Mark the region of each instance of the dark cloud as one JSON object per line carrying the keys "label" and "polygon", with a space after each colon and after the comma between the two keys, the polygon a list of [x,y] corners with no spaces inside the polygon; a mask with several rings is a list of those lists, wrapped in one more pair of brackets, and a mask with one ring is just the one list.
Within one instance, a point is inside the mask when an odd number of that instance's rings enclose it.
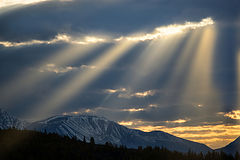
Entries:
{"label": "dark cloud", "polygon": [[203,18],[210,16],[219,21],[236,21],[239,16],[239,9],[240,5],[238,0],[231,0],[227,2],[224,0],[207,0],[197,1],[185,0],[181,1],[177,0],[173,0],[167,1],[163,0],[157,1],[158,0],[144,1],[128,0],[115,3],[111,3],[107,1],[99,2],[101,1],[83,1],[64,2],[54,1],[45,2],[35,5],[25,7],[0,15],[0,27],[1,40],[9,40],[16,41],[34,39],[45,39],[53,38],[58,33],[73,33],[82,34],[94,32],[105,32],[117,34],[123,34],[135,32],[141,30],[151,30],[155,27],[160,25],[176,23],[181,23],[186,20],[191,21],[198,21]]}
{"label": "dark cloud", "polygon": [[[220,121],[227,124],[234,124],[233,120],[227,119],[222,116],[216,116],[219,111],[226,112],[233,110],[237,104],[236,85],[237,78],[236,71],[236,53],[239,46],[237,42],[238,29],[235,24],[240,15],[239,11],[240,5],[239,0],[201,0],[196,1],[188,0],[151,0],[147,1],[143,0],[105,1],[102,3],[98,1],[84,1],[60,2],[46,2],[31,6],[26,6],[0,15],[0,41],[13,41],[17,42],[35,39],[44,40],[50,40],[60,33],[65,33],[80,37],[91,34],[103,34],[112,35],[117,37],[141,31],[152,32],[155,27],[165,25],[176,23],[183,23],[186,21],[200,21],[201,19],[209,16],[216,20],[219,26],[218,31],[216,54],[214,56],[214,64],[213,83],[221,95],[222,107],[217,106],[217,102],[210,102],[200,109],[196,107],[197,102],[193,102],[185,101],[180,103],[179,98],[183,90],[188,71],[190,68],[190,62],[195,56],[189,58],[189,63],[182,72],[180,78],[176,80],[175,86],[171,87],[167,86],[171,74],[176,68],[176,63],[181,55],[180,51],[184,48],[190,35],[187,35],[163,69],[156,61],[155,67],[148,78],[143,80],[144,83],[138,84],[127,82],[132,81],[134,74],[125,77],[132,69],[133,62],[139,58],[141,53],[149,43],[141,43],[130,50],[114,64],[87,86],[83,92],[76,95],[60,109],[55,112],[58,114],[65,112],[71,112],[80,109],[95,109],[99,107],[104,107],[108,110],[98,110],[97,114],[103,115],[115,121],[140,119],[146,121],[156,122],[189,118],[190,121],[180,125],[198,125],[204,122],[210,123]],[[52,55],[68,47],[68,44],[61,43],[52,45],[39,45],[7,48],[0,46],[0,86],[4,86],[10,80],[20,73],[25,70],[32,70],[39,62],[43,61]],[[12,111],[20,116],[24,114],[23,112],[33,109],[34,104],[46,100],[55,90],[63,85],[71,79],[77,72],[63,73],[60,75],[53,73],[49,75],[48,79],[34,86],[34,90],[30,91],[24,97],[11,97],[11,103],[6,102],[0,98],[0,106],[10,106]],[[141,98],[132,96],[131,98],[121,98],[117,94],[109,95],[101,91],[105,89],[116,89],[118,88],[125,88],[131,90],[131,94],[151,90],[159,90],[156,95]],[[87,65],[97,58],[113,46],[107,43],[80,60],[76,59],[73,63],[67,64],[73,67],[79,67],[82,65]],[[136,112],[118,111],[124,108],[144,108],[145,110]],[[151,104],[157,104],[156,108],[146,109]],[[58,66],[63,68],[67,66]]]}

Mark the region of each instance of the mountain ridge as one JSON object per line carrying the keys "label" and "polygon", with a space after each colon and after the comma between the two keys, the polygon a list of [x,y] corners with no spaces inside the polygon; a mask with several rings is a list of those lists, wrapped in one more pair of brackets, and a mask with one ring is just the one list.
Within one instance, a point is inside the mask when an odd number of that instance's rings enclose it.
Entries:
{"label": "mountain ridge", "polygon": [[[43,120],[27,124],[21,123],[17,121],[18,123],[22,124],[21,127],[16,127],[14,128],[23,129],[36,130],[38,131],[52,133],[56,133],[63,136],[74,137],[81,140],[85,137],[88,142],[91,137],[94,137],[96,144],[105,144],[106,142],[110,142],[116,145],[123,145],[129,148],[138,148],[138,146],[146,147],[149,146],[156,147],[154,146],[164,147],[168,149],[173,151],[175,150],[181,152],[187,152],[190,150],[194,152],[200,153],[201,152],[206,153],[213,150],[204,144],[203,144],[180,138],[165,132],[161,131],[144,132],[140,130],[130,129],[104,117],[100,117],[95,115],[89,115],[86,114],[82,115],[59,115],[53,116]],[[13,123],[7,127],[9,128],[12,127],[17,118],[13,118],[15,121],[9,121]],[[0,118],[0,122],[5,116],[1,115]],[[10,117],[11,117],[7,112],[3,112]],[[8,122],[7,120],[2,122]]]}
{"label": "mountain ridge", "polygon": [[94,115],[79,115],[75,116],[67,115],[59,115],[48,118],[44,120],[32,123],[31,125],[26,128],[43,132],[45,131],[57,133],[61,135],[66,135],[70,137],[76,136],[77,138],[82,140],[84,136],[88,140],[93,136],[96,142],[96,143],[103,144],[107,142],[110,142],[114,144],[127,146],[129,148],[136,148],[139,146],[147,147],[145,146],[154,146],[165,147],[171,150],[174,150],[182,152],[187,152],[191,150],[195,152],[203,152],[205,153],[212,150],[210,148],[203,144],[183,139],[161,131],[144,132],[139,130],[134,129],[130,129],[115,122],[107,119],[103,117],[99,117]]}
{"label": "mountain ridge", "polygon": [[239,152],[240,154],[240,135],[239,137],[235,139],[235,140],[224,147],[218,149],[215,151],[223,151],[223,152],[228,154],[235,155],[236,152]]}
{"label": "mountain ridge", "polygon": [[20,120],[14,116],[13,116],[6,111],[0,108],[0,129],[6,129],[11,128],[24,129],[25,125],[26,127],[26,122]]}

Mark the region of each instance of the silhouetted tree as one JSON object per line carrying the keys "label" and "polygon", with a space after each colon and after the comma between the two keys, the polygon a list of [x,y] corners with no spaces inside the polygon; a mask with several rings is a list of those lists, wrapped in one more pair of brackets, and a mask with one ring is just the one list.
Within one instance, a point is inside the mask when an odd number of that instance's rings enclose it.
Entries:
{"label": "silhouetted tree", "polygon": [[93,137],[91,137],[90,140],[90,144],[93,144],[91,145],[95,144],[95,141]]}
{"label": "silhouetted tree", "polygon": [[138,150],[141,151],[142,151],[142,146],[138,146]]}
{"label": "silhouetted tree", "polygon": [[86,143],[86,139],[84,135],[83,142],[85,145]]}
{"label": "silhouetted tree", "polygon": [[51,133],[47,134],[35,131],[11,129],[5,130],[0,130],[0,159],[3,160],[15,160],[15,159],[19,160],[32,159],[36,160],[49,159],[55,159],[62,160],[66,159],[77,160],[139,160],[240,160],[238,151],[235,156],[229,155],[223,152],[209,152],[205,154],[201,153],[198,154],[190,150],[186,153],[183,153],[175,151],[170,151],[166,148],[162,147],[162,148],[157,147],[153,148],[149,146],[143,149],[140,145],[137,149],[129,149],[122,145],[118,146],[112,145],[109,141],[104,145],[95,144],[93,136],[90,139],[90,143],[83,144],[83,143],[75,138],[76,136],[72,138],[65,136],[61,136],[55,133]]}
{"label": "silhouetted tree", "polygon": [[235,155],[235,160],[240,160],[239,152],[236,152]]}
{"label": "silhouetted tree", "polygon": [[75,141],[78,139],[76,138],[78,137],[74,136],[73,135],[72,140],[76,140]]}

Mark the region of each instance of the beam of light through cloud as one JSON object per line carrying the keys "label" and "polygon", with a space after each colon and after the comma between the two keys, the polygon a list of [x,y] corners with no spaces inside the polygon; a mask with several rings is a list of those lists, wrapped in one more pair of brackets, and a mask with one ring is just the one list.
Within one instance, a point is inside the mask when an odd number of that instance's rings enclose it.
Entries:
{"label": "beam of light through cloud", "polygon": [[161,74],[168,62],[172,55],[178,47],[184,37],[183,33],[179,35],[172,35],[163,39],[155,40],[151,41],[147,47],[140,53],[140,55],[132,65],[131,69],[123,77],[122,81],[126,81],[124,83],[132,87],[138,87],[143,83],[149,78],[154,79]]}
{"label": "beam of light through cloud", "polygon": [[22,42],[16,42],[4,41],[0,41],[0,45],[3,45],[5,47],[18,47],[34,45],[46,44],[47,45],[59,43],[61,42],[65,43],[81,45],[87,45],[97,43],[102,43],[106,42],[106,39],[98,37],[91,36],[87,36],[83,38],[79,39],[74,38],[66,34],[57,34],[53,39],[47,40],[33,40]]}
{"label": "beam of light through cloud", "polygon": [[166,87],[167,88],[174,87],[172,88],[177,87],[174,85],[179,85],[175,82],[178,82],[184,72],[185,69],[188,68],[188,63],[191,63],[191,57],[195,54],[193,54],[196,48],[197,44],[199,41],[199,37],[201,36],[202,32],[202,30],[196,30],[192,32],[188,38],[186,44],[180,52],[179,51],[180,56],[175,64],[174,69],[172,72],[167,84]]}
{"label": "beam of light through cloud", "polygon": [[[59,34],[54,38],[46,41],[40,40],[35,40],[24,42],[8,42],[2,41],[0,42],[3,46],[8,47],[16,47],[29,45],[44,44],[68,43],[70,47],[52,56],[47,58],[32,68],[41,68],[49,64],[53,64],[59,66],[64,66],[68,65],[73,61],[87,55],[91,50],[97,46],[106,42],[111,42],[115,40],[105,36],[98,37],[94,36],[88,36],[81,38],[72,37],[66,34]],[[158,64],[162,57],[172,57],[168,53],[173,51],[179,43],[182,38],[181,34],[177,32],[171,32],[168,38],[166,33],[163,41],[158,35],[157,38],[159,38],[154,40],[145,51],[145,56],[142,56],[142,62],[147,63],[142,73],[135,74],[138,75],[136,79],[141,79],[141,76],[148,76],[143,73],[147,73],[156,67],[152,62],[152,60]],[[9,98],[15,95],[22,95],[22,91],[33,90],[33,86],[47,78],[51,74],[42,74],[31,72],[23,71],[12,81],[6,84],[5,87],[1,88],[1,94],[5,96],[1,98],[9,102]],[[206,19],[201,21],[198,26],[197,24],[191,22],[185,23],[186,27],[179,27],[181,28],[185,28],[184,31],[185,33],[188,29],[186,28],[192,29],[206,26],[212,24],[211,19],[207,18],[209,20],[208,24]],[[124,36],[118,43],[123,44],[127,44],[134,43],[142,41],[142,39],[138,41],[131,41],[125,40]],[[136,64],[136,68],[143,66],[140,60],[137,67]],[[167,27],[162,26],[157,28],[159,29]],[[149,59],[149,53],[153,52]],[[168,47],[171,43],[171,48],[167,49]],[[78,53],[80,49],[81,54],[75,54]],[[108,63],[109,58],[105,58]],[[162,51],[159,54],[159,48]],[[172,27],[178,25],[172,25]],[[167,58],[163,60],[164,62]],[[89,77],[94,77],[93,75]]]}
{"label": "beam of light through cloud", "polygon": [[[172,55],[177,49],[181,43],[187,32],[192,30],[201,29],[205,27],[211,26],[216,23],[210,18],[205,18],[200,23],[194,22],[187,22],[183,25],[172,25],[159,27],[154,30],[158,31],[151,34],[146,34],[139,36],[133,38],[133,36],[127,37],[121,37],[115,40],[120,41],[126,40],[131,41],[138,41],[136,42],[143,41],[152,40],[146,48],[142,52],[140,56],[133,64],[133,68],[124,76],[123,81],[127,84],[132,87],[139,87],[145,80],[150,78],[154,79],[155,78],[150,76],[152,76],[155,69],[158,68],[158,74],[154,73],[155,76],[161,74],[161,71],[163,71],[165,66],[169,60],[172,56]],[[196,32],[194,35],[190,40],[194,40],[198,36],[195,34],[200,32]],[[184,50],[189,53],[191,49]],[[124,97],[123,95],[127,95],[123,93],[119,96]],[[171,32],[171,30],[175,30],[175,32]],[[109,95],[106,99],[110,99]],[[126,98],[130,96],[125,96]],[[176,29],[173,28],[176,27]]]}
{"label": "beam of light through cloud", "polygon": [[237,105],[239,105],[240,107],[240,47],[236,55],[236,57],[237,63],[236,61],[237,65],[236,64],[237,69],[236,67],[237,74],[237,85],[236,83],[237,89]]}
{"label": "beam of light through cloud", "polygon": [[126,41],[123,42],[117,43],[110,49],[104,53],[97,59],[93,61],[90,65],[91,66],[96,66],[96,70],[89,70],[82,72],[78,73],[61,88],[59,88],[46,100],[42,103],[39,103],[35,108],[34,114],[36,114],[36,116],[41,116],[45,115],[45,116],[55,110],[62,106],[69,100],[73,97],[76,96],[76,93],[80,93],[87,85],[93,81],[107,69],[130,49],[137,43]]}
{"label": "beam of light through cloud", "polygon": [[[1,87],[0,94],[2,95],[0,99],[10,105],[11,101],[9,100],[13,97],[17,97],[24,96],[24,94],[34,90],[37,85],[37,84],[46,79],[50,76],[51,72],[40,72],[38,71],[42,69],[47,67],[45,65],[52,64],[56,66],[65,66],[88,55],[88,53],[101,46],[100,44],[96,43],[97,44],[81,45],[71,45],[67,47],[59,52],[57,52],[41,61],[37,64],[38,65],[31,67],[35,69],[29,71],[29,69],[27,69],[17,74],[13,79],[2,86]],[[87,66],[81,66],[84,70]],[[68,70],[70,69],[69,67]]]}
{"label": "beam of light through cloud", "polygon": [[196,51],[194,54],[190,68],[191,68],[187,77],[184,90],[181,98],[183,103],[187,101],[188,102],[192,101],[197,102],[201,104],[210,104],[214,101],[220,105],[220,101],[219,96],[217,90],[212,81],[212,72],[213,58],[215,51],[215,46],[217,33],[216,28],[215,26],[207,26],[203,31],[203,33]]}
{"label": "beam of light through cloud", "polygon": [[118,41],[126,41],[124,40],[130,41],[134,41],[138,42],[143,41],[147,41],[161,38],[182,33],[186,33],[188,31],[197,29],[205,27],[211,25],[212,25],[216,22],[214,22],[211,17],[203,19],[199,22],[187,22],[184,24],[175,24],[167,26],[162,26],[157,28],[156,27],[154,32],[152,33],[144,33],[143,35],[135,36],[129,36],[131,37],[126,36],[122,36],[118,38],[107,39],[103,37],[86,36],[86,37],[79,39],[77,39],[66,34],[60,34],[56,35],[56,37],[50,40],[36,40],[36,39],[28,41],[22,42],[20,42],[0,41],[0,45],[4,46],[5,47],[17,47],[33,45],[48,44],[48,45],[57,43],[61,42],[73,44],[86,45],[94,43],[103,43],[107,41],[113,41],[111,42]]}

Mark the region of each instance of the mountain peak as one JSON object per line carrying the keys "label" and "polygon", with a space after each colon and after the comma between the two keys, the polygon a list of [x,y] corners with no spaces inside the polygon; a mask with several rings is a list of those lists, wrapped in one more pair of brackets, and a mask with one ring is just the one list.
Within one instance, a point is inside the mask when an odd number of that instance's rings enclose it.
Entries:
{"label": "mountain peak", "polygon": [[[34,122],[28,125],[27,129],[33,130],[37,130],[43,132],[47,131],[49,133],[57,133],[57,134],[71,137],[75,136],[82,141],[84,136],[88,142],[92,136],[94,137],[96,144],[105,144],[106,142],[110,142],[117,145],[124,145],[130,148],[136,148],[139,146],[145,147],[148,146],[156,147],[154,146],[164,147],[170,150],[175,150],[181,152],[188,152],[190,148],[193,152],[201,152],[205,153],[212,150],[210,148],[203,144],[183,139],[161,131],[145,132],[138,130],[128,128],[106,118],[97,116],[95,115],[82,114],[78,115],[59,115],[51,117],[41,121]],[[2,110],[0,110],[0,129],[5,129],[14,127],[20,129],[24,129],[24,123],[19,120],[13,116]]]}
{"label": "mountain peak", "polygon": [[196,152],[204,152],[211,151],[211,149],[205,145],[198,143],[186,140],[161,131],[145,132],[138,130],[130,129],[115,122],[111,121],[104,117],[100,117],[95,115],[88,115],[83,114],[79,115],[60,115],[51,117],[45,120],[33,123],[29,127],[29,129],[34,129],[40,131],[44,131],[57,133],[61,135],[65,135],[71,137],[75,136],[82,141],[84,136],[88,142],[90,137],[94,137],[96,143],[101,144],[105,144],[106,142],[110,142],[117,145],[124,145],[130,148],[136,148],[139,146],[144,146],[142,147],[150,146],[154,147],[157,146],[161,147],[165,147],[171,150],[174,150],[182,152],[186,152],[190,149]]}
{"label": "mountain peak", "polygon": [[12,128],[23,129],[25,125],[26,124],[22,121],[18,119],[12,115],[10,114],[6,111],[0,108],[0,129],[5,129]]}

